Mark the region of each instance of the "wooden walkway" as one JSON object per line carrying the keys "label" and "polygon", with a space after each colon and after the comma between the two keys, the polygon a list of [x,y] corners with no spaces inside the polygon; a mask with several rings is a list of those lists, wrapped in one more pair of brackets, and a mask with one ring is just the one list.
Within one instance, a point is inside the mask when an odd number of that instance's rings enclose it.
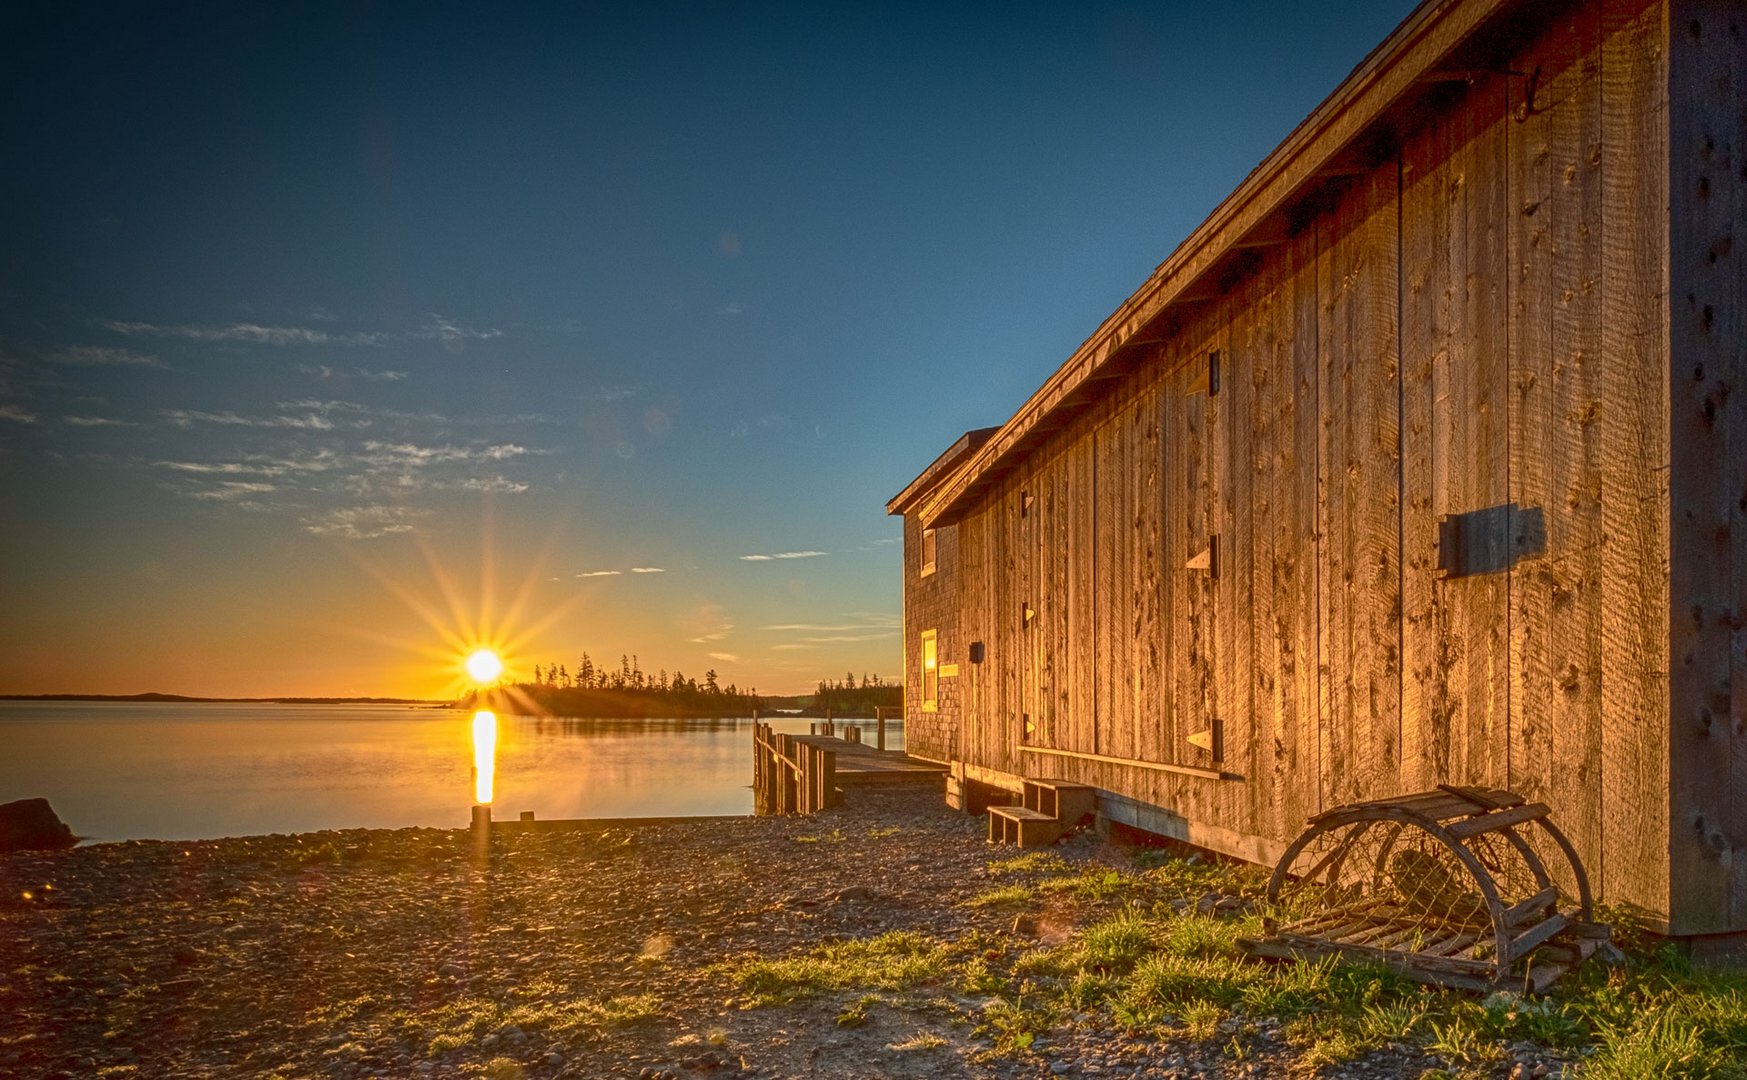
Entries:
{"label": "wooden walkway", "polygon": [[841,803],[844,790],[851,787],[940,782],[946,773],[946,767],[834,735],[803,735],[775,734],[767,724],[757,724],[754,731],[754,814],[812,813]]}

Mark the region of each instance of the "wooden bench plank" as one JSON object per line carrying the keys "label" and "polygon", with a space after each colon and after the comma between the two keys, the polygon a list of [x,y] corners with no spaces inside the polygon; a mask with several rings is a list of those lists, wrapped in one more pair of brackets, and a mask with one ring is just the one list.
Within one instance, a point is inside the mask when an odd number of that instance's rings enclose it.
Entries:
{"label": "wooden bench plank", "polygon": [[1507,828],[1543,817],[1550,813],[1550,808],[1543,803],[1532,803],[1455,822],[1444,826],[1452,836],[1462,839]]}

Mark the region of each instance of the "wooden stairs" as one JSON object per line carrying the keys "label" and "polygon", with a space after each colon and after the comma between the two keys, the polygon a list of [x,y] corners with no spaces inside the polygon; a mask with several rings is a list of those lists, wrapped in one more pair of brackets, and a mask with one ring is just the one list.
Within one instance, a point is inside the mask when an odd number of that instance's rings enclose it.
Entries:
{"label": "wooden stairs", "polygon": [[1050,845],[1095,812],[1095,790],[1087,785],[1054,779],[1026,779],[1023,783],[1020,806],[990,806],[988,813],[988,842],[1013,845],[1023,848]]}

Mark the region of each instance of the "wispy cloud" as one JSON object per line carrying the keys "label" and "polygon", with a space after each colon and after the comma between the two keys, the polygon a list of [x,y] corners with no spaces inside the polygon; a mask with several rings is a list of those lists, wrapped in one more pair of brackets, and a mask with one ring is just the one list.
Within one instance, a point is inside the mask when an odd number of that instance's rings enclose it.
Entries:
{"label": "wispy cloud", "polygon": [[370,332],[338,333],[302,327],[270,326],[248,323],[236,323],[224,325],[161,324],[107,320],[101,324],[114,332],[127,336],[174,338],[200,342],[255,344],[275,346],[320,345],[379,345],[389,338],[386,334]]}
{"label": "wispy cloud", "polygon": [[706,654],[709,658],[724,662],[737,662],[742,658],[735,654],[723,652],[710,652]]}
{"label": "wispy cloud", "polygon": [[190,497],[216,501],[238,501],[278,490],[276,485],[263,482],[235,481],[224,481],[211,488],[187,492]]}
{"label": "wispy cloud", "polygon": [[634,574],[656,574],[665,572],[665,568],[657,567],[646,567],[632,567],[630,572]]}
{"label": "wispy cloud", "polygon": [[764,430],[784,426],[789,422],[786,415],[778,413],[770,413],[758,417],[752,420],[742,420],[737,422],[730,428],[728,433],[730,438],[743,438],[749,436],[755,430]]}
{"label": "wispy cloud", "polygon": [[326,365],[299,364],[297,369],[302,373],[316,376],[325,380],[355,378],[371,381],[384,381],[393,382],[404,381],[410,377],[410,373],[402,370],[355,368],[337,368]]}
{"label": "wispy cloud", "polygon": [[331,430],[335,425],[331,420],[319,414],[258,416],[246,416],[231,411],[213,412],[194,410],[171,409],[161,412],[167,422],[175,426],[186,428],[195,423],[208,423],[216,425],[317,430]]}
{"label": "wispy cloud", "polygon": [[256,475],[269,477],[326,472],[342,468],[344,463],[340,456],[329,450],[321,450],[296,456],[277,457],[266,455],[250,455],[240,460],[207,462],[197,461],[162,460],[154,462],[156,466],[182,473],[236,475]]}
{"label": "wispy cloud", "polygon": [[351,540],[364,540],[414,531],[414,520],[423,515],[418,511],[405,507],[381,505],[340,508],[303,519],[303,527],[312,534]]}
{"label": "wispy cloud", "polygon": [[874,633],[860,634],[850,634],[808,637],[800,640],[809,643],[822,644],[861,642],[886,639],[897,636],[898,631],[891,630]]}
{"label": "wispy cloud", "polygon": [[122,347],[83,345],[70,347],[48,355],[48,359],[53,363],[71,366],[127,366],[153,368],[168,370],[168,365],[164,364],[156,355],[138,352]]}
{"label": "wispy cloud", "polygon": [[617,386],[602,386],[592,391],[581,394],[580,399],[586,402],[600,402],[607,403],[623,401],[636,397],[641,391],[640,387],[633,385],[619,385]]}
{"label": "wispy cloud", "polygon": [[431,322],[421,327],[408,336],[416,338],[438,339],[451,346],[469,339],[478,340],[487,340],[503,336],[503,331],[498,329],[477,329],[454,321],[433,313]]}
{"label": "wispy cloud", "polygon": [[873,630],[889,630],[898,629],[900,625],[896,617],[891,621],[872,619],[853,623],[831,624],[778,624],[763,626],[762,630],[784,632],[813,632],[817,633],[846,632]]}
{"label": "wispy cloud", "polygon": [[771,646],[772,651],[791,651],[812,649],[817,646],[799,643],[785,643]]}
{"label": "wispy cloud", "polygon": [[492,328],[476,328],[433,313],[428,322],[408,331],[341,331],[301,326],[280,326],[251,323],[207,324],[164,324],[139,321],[103,320],[101,326],[124,336],[169,338],[208,343],[248,344],[280,347],[326,345],[351,346],[379,346],[396,341],[419,340],[438,340],[451,349],[458,348],[469,340],[487,340],[503,336],[503,330]]}
{"label": "wispy cloud", "polygon": [[0,420],[5,420],[29,424],[34,424],[38,422],[37,416],[29,412],[22,407],[14,404],[0,404]]}
{"label": "wispy cloud", "polygon": [[736,317],[742,315],[744,311],[743,306],[737,302],[731,302],[718,307],[715,311],[716,315],[728,317]]}
{"label": "wispy cloud", "polygon": [[619,570],[595,570],[576,574],[575,577],[580,578],[589,578],[611,576],[620,576],[622,572]]}
{"label": "wispy cloud", "polygon": [[461,490],[489,493],[519,494],[528,491],[530,486],[527,482],[513,481],[501,476],[491,477],[474,477],[462,479],[456,486]]}
{"label": "wispy cloud", "polygon": [[369,441],[363,445],[367,461],[373,464],[389,466],[422,468],[433,464],[502,462],[530,453],[524,446],[512,443],[494,444],[479,446],[423,446],[409,442],[392,443]]}
{"label": "wispy cloud", "polygon": [[739,556],[741,561],[764,561],[802,559],[818,557],[828,555],[828,552],[813,550],[793,551],[766,554],[751,554]]}
{"label": "wispy cloud", "polygon": [[110,426],[138,426],[129,422],[94,416],[70,415],[63,417],[63,422],[69,425],[77,427],[90,428]]}

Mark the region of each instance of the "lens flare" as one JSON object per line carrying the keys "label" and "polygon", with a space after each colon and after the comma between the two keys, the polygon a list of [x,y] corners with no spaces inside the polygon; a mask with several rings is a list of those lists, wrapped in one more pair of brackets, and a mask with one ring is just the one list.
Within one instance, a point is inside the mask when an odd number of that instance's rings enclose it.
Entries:
{"label": "lens flare", "polygon": [[495,681],[503,672],[504,666],[497,654],[489,649],[478,649],[470,654],[464,662],[465,669],[470,677],[477,683],[483,685]]}
{"label": "lens flare", "polygon": [[474,714],[472,733],[474,756],[475,798],[476,804],[484,805],[492,803],[494,796],[495,761],[498,731],[497,717],[491,711],[479,711]]}

